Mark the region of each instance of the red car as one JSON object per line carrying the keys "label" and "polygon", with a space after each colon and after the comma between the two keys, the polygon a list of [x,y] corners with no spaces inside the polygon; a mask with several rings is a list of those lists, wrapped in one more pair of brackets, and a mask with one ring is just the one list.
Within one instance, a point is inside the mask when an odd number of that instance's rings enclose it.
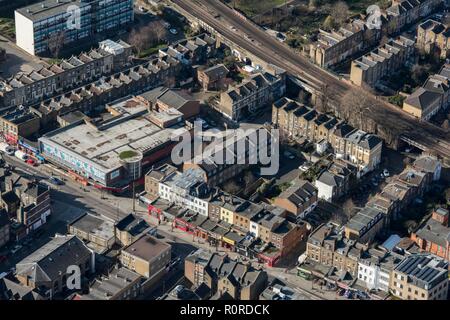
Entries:
{"label": "red car", "polygon": [[31,159],[26,160],[26,163],[31,164],[29,165],[36,166],[37,165],[36,161],[30,158]]}
{"label": "red car", "polygon": [[6,261],[7,257],[2,255],[1,257],[0,255],[0,263],[2,263],[2,262]]}

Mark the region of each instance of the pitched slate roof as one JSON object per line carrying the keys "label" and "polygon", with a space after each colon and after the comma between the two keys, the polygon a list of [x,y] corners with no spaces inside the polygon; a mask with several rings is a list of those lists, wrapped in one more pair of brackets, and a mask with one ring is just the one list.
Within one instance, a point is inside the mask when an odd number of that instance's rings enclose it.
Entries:
{"label": "pitched slate roof", "polygon": [[16,273],[21,276],[28,277],[34,282],[41,282],[52,281],[60,275],[60,273],[65,274],[68,266],[71,265],[77,265],[85,258],[91,254],[91,252],[81,239],[72,235],[61,236],[63,235],[57,235],[52,240],[25,258],[16,265]]}

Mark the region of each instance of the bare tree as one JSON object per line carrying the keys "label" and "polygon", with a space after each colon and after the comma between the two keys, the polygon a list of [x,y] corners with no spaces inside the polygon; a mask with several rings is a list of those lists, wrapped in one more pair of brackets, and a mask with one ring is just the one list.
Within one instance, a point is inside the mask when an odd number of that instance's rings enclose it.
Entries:
{"label": "bare tree", "polygon": [[342,206],[342,209],[344,213],[347,218],[347,220],[349,220],[353,217],[353,213],[356,206],[351,198],[349,198],[345,200]]}
{"label": "bare tree", "polygon": [[134,47],[138,55],[144,50],[150,48],[156,44],[157,35],[155,30],[150,24],[140,29],[133,29],[130,34],[128,38],[128,43]]}
{"label": "bare tree", "polygon": [[364,130],[363,126],[365,125],[364,116],[369,112],[372,105],[372,98],[370,94],[366,91],[362,89],[354,89],[346,93],[341,102],[339,108],[339,116],[346,121],[353,124],[358,127]]}
{"label": "bare tree", "polygon": [[349,9],[348,5],[344,2],[342,1],[338,1],[337,3],[333,5],[332,10],[332,14],[336,23],[340,26],[346,21],[349,15]]}
{"label": "bare tree", "polygon": [[165,40],[166,34],[166,29],[159,23],[155,22],[151,24],[151,27],[154,33],[156,41],[159,43],[160,43]]}
{"label": "bare tree", "polygon": [[65,38],[65,33],[64,31],[60,31],[52,34],[48,37],[48,47],[51,54],[54,58],[58,58],[61,50],[64,44]]}

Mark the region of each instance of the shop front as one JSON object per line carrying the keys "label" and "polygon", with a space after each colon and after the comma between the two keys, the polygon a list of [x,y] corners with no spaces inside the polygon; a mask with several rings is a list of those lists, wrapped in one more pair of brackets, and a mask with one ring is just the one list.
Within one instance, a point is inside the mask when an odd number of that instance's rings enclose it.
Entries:
{"label": "shop front", "polygon": [[274,255],[266,255],[262,253],[259,253],[257,256],[258,260],[262,262],[263,263],[267,264],[267,266],[272,267],[278,262],[281,256],[281,253],[278,253]]}

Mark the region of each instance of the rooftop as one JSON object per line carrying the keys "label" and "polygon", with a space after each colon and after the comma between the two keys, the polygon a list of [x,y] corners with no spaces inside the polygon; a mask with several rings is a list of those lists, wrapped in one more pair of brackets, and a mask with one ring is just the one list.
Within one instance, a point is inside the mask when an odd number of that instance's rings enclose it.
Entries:
{"label": "rooftop", "polygon": [[71,235],[56,235],[52,240],[32,253],[16,264],[16,274],[29,278],[30,281],[37,282],[47,282],[56,279],[61,273],[65,274],[68,266],[73,264],[78,265],[82,259],[91,256],[91,252],[83,242],[78,237]]}
{"label": "rooftop", "polygon": [[170,252],[171,247],[170,245],[151,236],[146,234],[144,235],[127,247],[122,250],[129,254],[140,258],[146,261],[150,261],[154,259],[160,255],[168,249]]}
{"label": "rooftop", "polygon": [[123,100],[109,107],[108,110],[112,116],[108,119],[97,122],[91,119],[86,119],[84,123],[75,124],[64,127],[51,132],[40,138],[40,141],[45,143],[44,154],[53,155],[56,151],[52,145],[62,148],[69,154],[75,154],[77,158],[81,157],[109,171],[122,166],[119,156],[121,152],[130,150],[143,154],[162,145],[171,141],[171,137],[175,130],[182,127],[181,123],[169,128],[162,129],[151,121],[150,117],[154,111],[148,112],[147,107],[141,104],[134,99],[127,100]]}
{"label": "rooftop", "polygon": [[448,262],[430,254],[413,254],[406,257],[394,270],[398,272],[407,275],[408,281],[424,289],[429,290],[433,289],[435,286],[448,278]]}
{"label": "rooftop", "polygon": [[97,217],[97,216],[90,213],[86,213],[78,218],[70,224],[70,226],[77,229],[99,238],[107,240],[114,238],[114,223],[111,221]]}
{"label": "rooftop", "polygon": [[107,276],[103,276],[95,281],[89,290],[89,294],[82,296],[82,298],[89,300],[107,300],[113,297],[115,297],[124,290],[130,288],[128,287],[137,281],[142,277],[140,275],[123,267],[118,268],[113,268]]}

